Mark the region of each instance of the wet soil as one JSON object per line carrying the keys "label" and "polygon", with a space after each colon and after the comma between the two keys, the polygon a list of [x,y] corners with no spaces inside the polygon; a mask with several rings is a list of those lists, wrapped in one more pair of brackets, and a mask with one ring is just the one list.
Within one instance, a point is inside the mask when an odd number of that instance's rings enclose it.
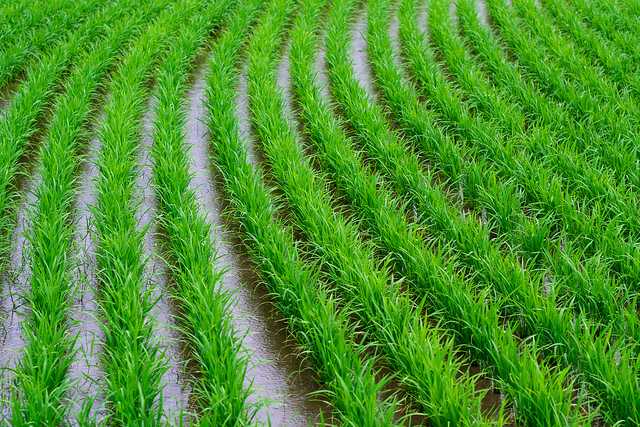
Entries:
{"label": "wet soil", "polygon": [[[35,192],[40,181],[40,177],[38,173],[32,178],[19,183],[24,191],[24,195],[18,209],[16,217],[16,225],[13,231],[11,239],[12,244],[7,269],[2,275],[0,305],[0,314],[2,322],[0,333],[0,401],[9,400],[13,381],[15,377],[14,371],[22,355],[25,344],[22,328],[22,322],[30,312],[25,297],[29,292],[31,272],[29,260],[29,250],[30,244],[27,233],[30,227],[31,208],[37,200]],[[4,404],[0,413],[0,419],[8,421],[11,417],[10,406]]]}
{"label": "wet soil", "polygon": [[[78,180],[79,188],[75,204],[75,217],[74,250],[75,266],[73,273],[75,288],[72,293],[73,301],[70,311],[70,334],[78,337],[76,344],[76,356],[69,370],[69,377],[73,385],[68,392],[68,397],[72,405],[70,413],[71,422],[75,420],[82,408],[83,401],[93,400],[92,408],[89,414],[92,418],[101,419],[105,416],[104,395],[100,387],[104,374],[100,365],[101,346],[104,338],[100,324],[96,296],[97,285],[95,244],[90,226],[91,216],[90,207],[95,205],[97,196],[95,184],[98,174],[98,168],[96,164],[101,147],[101,142],[97,136],[89,141]],[[97,122],[102,122],[103,115]]]}
{"label": "wet soil", "polygon": [[137,218],[139,227],[146,230],[143,246],[147,259],[145,265],[145,280],[152,300],[155,304],[150,314],[154,322],[154,335],[161,350],[164,354],[168,368],[162,378],[162,403],[166,421],[174,425],[180,423],[188,406],[189,389],[182,375],[184,371],[183,367],[180,344],[180,335],[176,328],[175,313],[169,300],[170,295],[166,265],[159,255],[161,251],[157,239],[158,230],[156,221],[157,207],[152,181],[153,177],[151,150],[153,143],[153,133],[157,100],[155,96],[151,96],[148,102],[147,110],[143,118],[142,138],[139,155],[139,174],[137,182],[137,186],[141,194],[141,203],[138,209]]}
{"label": "wet soil", "polygon": [[350,30],[351,34],[350,55],[354,71],[362,86],[366,91],[372,100],[375,99],[375,88],[373,74],[367,56],[367,43],[366,39],[367,27],[367,12],[364,7],[358,14],[355,21]]}
{"label": "wet soil", "polygon": [[[189,95],[188,125],[186,130],[187,142],[190,148],[192,179],[192,187],[196,193],[200,206],[212,227],[212,241],[218,252],[217,267],[226,270],[221,286],[232,295],[232,305],[233,325],[239,336],[243,336],[243,346],[250,357],[246,380],[247,385],[252,382],[254,390],[251,400],[255,402],[268,402],[267,406],[258,410],[257,421],[268,422],[275,426],[304,426],[317,419],[322,405],[310,398],[309,394],[318,388],[308,368],[299,356],[299,350],[290,339],[286,331],[286,325],[279,318],[270,302],[271,298],[267,295],[251,267],[250,261],[240,248],[240,243],[232,237],[233,227],[227,222],[220,183],[212,173],[209,159],[208,138],[206,127],[206,110],[204,105],[205,71],[202,67],[196,72],[195,80]],[[241,131],[246,141],[250,141],[249,109],[246,88],[246,69],[240,79],[236,109]],[[255,150],[249,146],[250,161],[255,162]],[[288,67],[284,67],[286,71],[282,71],[288,76]]]}
{"label": "wet soil", "polygon": [[484,0],[476,0],[475,4],[476,6],[476,12],[477,12],[480,23],[487,27],[487,29],[490,25],[490,22],[487,8],[486,4]]}

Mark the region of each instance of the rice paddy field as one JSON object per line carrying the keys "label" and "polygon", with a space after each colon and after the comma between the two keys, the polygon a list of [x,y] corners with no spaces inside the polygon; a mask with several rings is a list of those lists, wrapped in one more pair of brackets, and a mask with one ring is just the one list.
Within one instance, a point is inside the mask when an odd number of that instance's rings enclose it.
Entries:
{"label": "rice paddy field", "polygon": [[631,426],[640,424],[640,0],[298,0],[0,0],[0,422],[11,426],[180,425],[227,426],[271,425],[426,426]]}

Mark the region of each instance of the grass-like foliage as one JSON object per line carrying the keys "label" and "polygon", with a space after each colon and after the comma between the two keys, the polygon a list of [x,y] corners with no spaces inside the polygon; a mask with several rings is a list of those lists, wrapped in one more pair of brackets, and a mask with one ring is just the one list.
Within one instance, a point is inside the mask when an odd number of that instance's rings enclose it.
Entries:
{"label": "grass-like foliage", "polygon": [[[184,132],[186,122],[184,101],[192,65],[212,29],[218,27],[232,5],[230,1],[210,5],[185,28],[160,67],[157,78],[158,102],[152,152],[155,188],[159,200],[160,214],[159,221],[167,238],[167,257],[175,284],[172,297],[180,306],[180,328],[191,349],[195,375],[191,382],[193,399],[197,404],[197,419],[201,424],[215,426],[237,426],[249,424],[254,412],[246,402],[251,390],[245,387],[245,375],[247,368],[247,358],[241,347],[241,340],[231,326],[230,296],[221,288],[222,272],[215,267],[216,251],[210,243],[210,225],[199,209],[196,196],[190,185],[189,161]],[[231,31],[237,31],[236,27],[250,23],[257,10],[257,1],[242,4],[231,20]]]}
{"label": "grass-like foliage", "polygon": [[65,393],[70,386],[66,374],[75,354],[75,337],[68,333],[67,310],[71,302],[70,251],[73,233],[71,214],[75,183],[75,175],[79,165],[81,143],[87,138],[86,125],[91,116],[92,108],[99,85],[129,39],[141,31],[146,20],[153,16],[154,10],[144,8],[113,26],[111,30],[86,57],[80,60],[65,85],[65,92],[58,101],[41,153],[39,168],[41,180],[36,192],[37,199],[30,239],[31,292],[26,296],[32,313],[23,326],[27,343],[17,371],[17,390],[13,397],[12,424],[21,425],[29,423],[53,425],[62,424],[66,416]]}

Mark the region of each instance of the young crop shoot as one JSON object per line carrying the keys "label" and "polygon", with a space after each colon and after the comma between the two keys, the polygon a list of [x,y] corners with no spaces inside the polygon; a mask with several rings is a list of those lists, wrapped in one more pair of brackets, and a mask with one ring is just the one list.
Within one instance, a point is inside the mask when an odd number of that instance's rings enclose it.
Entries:
{"label": "young crop shoot", "polygon": [[640,0],[52,0],[0,2],[0,298],[2,330],[0,345],[0,423],[15,425],[193,425],[234,427],[260,425],[343,425],[352,427],[517,425],[538,426],[640,426],[640,102]]}
{"label": "young crop shoot", "polygon": [[[220,288],[222,272],[214,268],[216,253],[213,246],[209,244],[210,226],[199,211],[195,194],[190,188],[190,178],[184,131],[186,125],[184,98],[187,91],[189,72],[212,27],[217,26],[231,5],[230,1],[212,4],[192,21],[187,29],[183,30],[160,67],[157,79],[159,101],[156,116],[153,151],[155,189],[160,201],[160,223],[167,237],[169,265],[176,284],[173,296],[181,308],[180,325],[193,353],[190,362],[197,366],[196,375],[192,382],[192,393],[198,406],[198,421],[206,425],[247,425],[255,412],[246,402],[251,389],[245,388],[245,375],[248,360],[242,352],[240,340],[231,326],[230,296]],[[258,8],[257,1],[242,4],[230,24],[250,23]]]}
{"label": "young crop shoot", "polygon": [[[74,340],[67,328],[67,311],[71,302],[70,249],[73,233],[72,224],[69,220],[73,198],[82,140],[86,139],[86,126],[99,85],[129,39],[136,36],[144,27],[144,22],[154,16],[152,7],[138,10],[117,24],[112,29],[85,58],[81,58],[65,86],[65,93],[58,101],[42,150],[39,168],[41,180],[36,192],[37,197],[31,238],[31,291],[27,298],[32,314],[24,326],[28,342],[17,370],[17,390],[12,403],[12,422],[16,424],[27,423],[58,425],[65,421],[67,407],[63,401],[67,389],[74,385],[67,382],[67,374],[74,355]],[[46,363],[53,359],[57,363]]]}
{"label": "young crop shoot", "polygon": [[[346,425],[361,426],[392,426],[395,406],[391,401],[379,401],[379,394],[387,379],[376,380],[373,359],[363,362],[362,358],[368,357],[364,348],[353,341],[354,330],[347,322],[347,316],[327,293],[324,285],[318,280],[317,272],[301,259],[290,230],[277,219],[277,212],[271,193],[262,180],[260,169],[256,169],[248,163],[245,143],[239,136],[238,123],[234,115],[234,90],[237,85],[238,61],[244,39],[247,35],[247,23],[239,18],[220,39],[211,58],[208,97],[213,161],[223,179],[235,219],[239,223],[243,240],[265,283],[274,296],[276,306],[289,323],[289,328],[314,363],[319,378],[327,387],[326,393],[335,411],[335,416]],[[275,13],[271,7],[267,13]]]}

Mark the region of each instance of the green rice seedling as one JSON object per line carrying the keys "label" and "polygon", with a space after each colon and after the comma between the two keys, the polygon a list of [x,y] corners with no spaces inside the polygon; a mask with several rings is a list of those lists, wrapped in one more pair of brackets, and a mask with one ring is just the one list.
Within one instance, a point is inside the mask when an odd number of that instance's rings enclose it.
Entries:
{"label": "green rice seedling", "polygon": [[[608,345],[615,344],[616,351],[623,355],[624,365],[617,365],[614,361],[613,353],[601,354],[590,342],[599,335],[590,327],[584,328],[575,326],[566,311],[558,312],[547,299],[535,298],[529,301],[537,301],[541,304],[534,309],[530,306],[521,307],[525,322],[522,326],[544,343],[556,346],[560,344],[563,354],[559,361],[568,358],[581,372],[586,373],[592,384],[602,390],[601,383],[619,383],[619,389],[627,391],[609,397],[612,411],[617,411],[621,419],[633,413],[627,409],[636,404],[632,397],[628,403],[623,401],[628,398],[628,393],[635,387],[634,360],[632,349],[627,347],[622,340],[612,342],[610,337],[598,339],[599,345],[606,341]],[[399,77],[390,80],[394,66],[391,56],[390,43],[385,32],[383,23],[377,22],[369,27],[376,30],[370,35],[371,58],[379,81],[386,80],[387,87],[382,87],[384,93],[391,87],[397,92],[407,92],[398,81]],[[507,298],[505,308],[512,310],[522,302],[521,298],[526,295],[535,296],[535,291],[524,287],[515,295],[512,284],[504,279],[495,281],[494,285],[502,285],[502,290],[498,289]],[[409,123],[405,117],[423,117],[429,113],[423,110],[415,114],[410,108],[404,111],[405,118],[401,125],[404,129]],[[393,172],[410,170],[405,164],[399,165],[394,157],[385,168]],[[419,132],[413,133],[414,137],[426,136],[430,138],[435,134],[424,123]],[[385,93],[386,96],[408,105],[409,101],[405,95]],[[481,268],[485,265],[485,275],[488,274],[486,266],[493,267],[500,259],[496,258],[486,264],[478,262],[475,268]],[[369,144],[375,140],[370,132],[360,138]],[[605,365],[620,370],[617,375],[600,368]],[[463,241],[472,237],[470,232],[468,237],[460,229],[458,239]],[[346,48],[347,40],[343,40],[342,57],[346,57]],[[356,115],[350,115],[350,124],[358,122]],[[372,154],[373,159],[381,159],[381,151]],[[351,90],[349,97],[344,99],[353,100],[355,91]],[[439,147],[445,145],[446,139],[439,139]],[[428,203],[418,205],[426,210],[430,208]],[[340,30],[333,28],[328,32],[335,35]],[[370,128],[379,129],[385,126],[381,124]],[[347,102],[342,101],[341,107],[346,109]],[[343,67],[349,67],[348,63],[343,59]],[[379,150],[390,143],[386,140]],[[596,363],[593,358],[600,359]],[[581,321],[587,320],[580,316]]]}
{"label": "green rice seedling", "polygon": [[12,425],[24,425],[30,423],[48,425],[61,425],[68,413],[64,395],[69,387],[67,372],[75,354],[74,347],[75,337],[70,335],[67,326],[71,286],[69,253],[72,241],[73,225],[70,220],[75,184],[75,174],[78,168],[80,146],[87,136],[86,129],[99,85],[129,39],[139,33],[144,22],[154,15],[146,5],[115,25],[98,46],[78,62],[65,85],[65,92],[58,101],[41,150],[39,169],[41,180],[36,192],[37,200],[33,213],[33,228],[30,232],[31,250],[31,292],[26,296],[31,312],[24,325],[26,347],[16,373],[16,390],[12,398]]}
{"label": "green rice seedling", "polygon": [[[465,146],[464,150],[470,156],[481,159],[485,164],[473,175],[466,174],[464,185],[468,197],[472,200],[480,196],[479,188],[474,189],[479,180],[494,188],[491,198],[495,201],[505,198],[494,189],[502,181],[511,182],[512,192],[537,215],[551,221],[552,231],[566,234],[573,245],[588,251],[585,255],[602,255],[613,267],[613,271],[619,273],[624,285],[634,291],[638,271],[638,250],[632,243],[638,216],[632,213],[622,219],[618,210],[622,206],[622,212],[631,209],[628,203],[614,203],[617,209],[610,208],[607,204],[612,198],[607,195],[606,203],[602,200],[595,200],[590,203],[583,197],[578,199],[580,204],[572,202],[575,195],[570,193],[566,185],[551,171],[537,163],[518,148],[517,141],[504,139],[491,123],[484,122],[472,116],[456,92],[452,91],[441,71],[433,61],[433,55],[419,33],[406,18],[407,26],[401,29],[402,46],[414,76],[427,97],[428,103],[437,109],[451,130]],[[551,135],[543,129],[533,134],[525,143],[534,147],[550,145]],[[487,177],[489,170],[495,170],[496,179]],[[413,123],[424,120],[417,116]],[[434,141],[426,141],[431,147]]]}
{"label": "green rice seedling", "polygon": [[[202,48],[213,25],[218,25],[234,2],[218,2],[185,28],[160,67],[157,78],[159,104],[157,110],[152,153],[155,188],[160,208],[160,223],[167,237],[169,266],[175,282],[173,297],[181,307],[179,317],[180,325],[193,353],[192,360],[197,367],[196,377],[191,380],[193,400],[198,404],[198,423],[215,426],[249,425],[255,411],[246,403],[252,388],[244,386],[248,359],[242,354],[241,341],[231,325],[230,296],[221,287],[222,272],[213,266],[217,253],[210,243],[210,227],[204,215],[199,211],[195,193],[190,188],[190,174],[184,130],[186,124],[184,99],[188,86],[188,76],[196,56]],[[231,21],[229,31],[242,33],[257,13],[260,1],[242,3]]]}
{"label": "green rice seedling", "polygon": [[[621,317],[619,301],[627,302],[628,296],[624,298],[611,292],[610,281],[602,274],[609,271],[608,264],[601,265],[598,257],[592,258],[587,271],[598,274],[586,275],[580,273],[581,268],[575,269],[582,263],[569,248],[564,249],[558,243],[552,252],[545,251],[550,234],[548,222],[544,216],[539,220],[530,220],[522,211],[522,201],[516,187],[511,184],[507,185],[498,177],[486,171],[487,167],[483,162],[469,164],[464,148],[455,146],[440,134],[434,132],[426,118],[431,114],[417,104],[417,97],[402,85],[400,78],[392,63],[380,55],[381,61],[377,65],[378,73],[386,77],[379,80],[388,86],[383,90],[389,103],[393,104],[392,109],[406,111],[398,118],[404,129],[415,129],[411,133],[422,142],[422,148],[435,155],[447,177],[455,182],[461,183],[466,201],[486,210],[486,216],[491,218],[498,235],[507,240],[507,246],[516,248],[520,256],[535,263],[545,258],[550,258],[555,278],[566,282],[557,284],[558,294],[574,289],[571,298],[578,294],[577,307],[602,313],[606,317]],[[435,66],[427,67],[434,61],[420,59],[424,79],[428,79],[434,87],[431,91],[434,100],[441,98],[436,107],[449,111],[459,111],[453,117],[460,117],[459,101],[449,95],[446,82]],[[401,34],[405,49],[422,45],[422,39],[413,20],[415,13],[415,2],[404,2],[401,11]],[[428,50],[421,48],[410,56],[415,59],[430,55]],[[465,252],[473,253],[479,246],[472,243]],[[465,114],[465,124],[473,120]],[[477,139],[487,138],[482,132]],[[565,237],[561,234],[557,240],[564,241]],[[419,113],[407,113],[413,110]],[[385,54],[391,54],[386,49]]]}
{"label": "green rice seedling", "polygon": [[47,24],[46,18],[51,14],[54,13],[65,5],[59,1],[54,1],[34,7],[25,1],[17,1],[15,2],[7,2],[1,6],[0,15],[0,46],[7,46],[12,43],[21,36],[24,29],[37,28]]}
{"label": "green rice seedling", "polygon": [[[338,184],[354,201],[354,208],[365,221],[370,221],[377,234],[389,234],[380,239],[388,245],[389,240],[395,240],[403,253],[400,257],[414,258],[415,242],[421,239],[405,220],[395,204],[385,193],[379,194],[376,188],[378,178],[368,173],[360,164],[360,159],[350,148],[349,143],[327,105],[321,99],[320,91],[313,78],[314,53],[317,45],[317,31],[319,16],[323,1],[308,0],[302,2],[300,14],[292,33],[291,60],[294,86],[306,132],[317,148],[318,156],[331,171],[331,175]],[[460,383],[453,378],[443,378],[438,375],[426,375],[424,379],[416,381],[413,377],[414,372],[426,369],[417,356],[413,362],[417,366],[413,369],[395,365],[401,378],[407,376],[408,380],[403,383],[416,399],[430,422],[436,425],[482,422],[481,405],[482,394],[476,394],[468,381]]]}
{"label": "green rice seedling", "polygon": [[102,148],[98,160],[97,201],[93,209],[93,223],[95,230],[98,290],[98,297],[104,332],[103,359],[106,398],[109,403],[109,421],[125,425],[135,424],[156,425],[160,423],[162,408],[159,402],[161,377],[166,368],[164,359],[152,337],[153,325],[148,316],[154,303],[150,298],[150,289],[144,286],[144,257],[142,243],[144,231],[138,228],[135,215],[138,206],[134,200],[135,178],[137,171],[137,148],[140,135],[141,121],[149,90],[146,85],[153,74],[155,63],[177,37],[171,35],[180,28],[194,24],[204,5],[199,0],[186,0],[164,10],[149,29],[136,42],[122,62],[109,87],[110,98],[105,108],[105,118],[99,131]]}
{"label": "green rice seedling", "polygon": [[93,47],[95,42],[107,31],[108,25],[128,13],[131,3],[126,0],[103,9],[86,22],[65,42],[54,49],[29,69],[26,80],[21,86],[5,112],[0,118],[0,270],[4,269],[9,244],[10,232],[15,220],[15,211],[20,194],[17,185],[17,177],[25,172],[26,166],[25,156],[30,146],[29,142],[36,131],[46,109],[50,106],[56,84],[74,58]]}
{"label": "green rice seedling", "polygon": [[640,111],[636,105],[637,100],[630,96],[625,88],[626,85],[618,86],[605,75],[599,67],[592,66],[572,40],[566,38],[556,30],[551,23],[552,19],[547,15],[545,10],[538,8],[533,1],[526,0],[514,3],[514,9],[525,24],[542,42],[551,55],[547,56],[547,60],[556,60],[566,71],[568,76],[574,79],[599,99],[609,104],[613,109],[619,113],[619,120],[629,120],[632,126],[638,126],[638,118]]}
{"label": "green rice seedling", "polygon": [[595,167],[573,149],[573,141],[558,145],[557,140],[562,137],[562,133],[556,136],[556,126],[547,127],[546,123],[539,123],[545,130],[530,126],[529,133],[552,131],[549,137],[543,138],[530,137],[525,134],[523,127],[516,128],[513,121],[502,119],[513,115],[512,110],[503,108],[504,102],[487,83],[470,58],[465,56],[464,46],[452,30],[447,6],[448,2],[438,1],[432,3],[429,14],[431,34],[442,55],[446,57],[449,68],[454,70],[457,79],[462,85],[471,98],[493,99],[487,105],[493,105],[485,113],[510,137],[518,136],[517,142],[522,142],[522,149],[531,152],[535,161],[540,163],[563,179],[571,192],[578,194],[584,198],[584,206],[589,208],[592,201],[600,201],[611,211],[613,216],[624,215],[634,219],[637,195],[629,192],[627,187],[618,185],[615,181],[615,177],[602,167]]}
{"label": "green rice seedling", "polygon": [[252,167],[248,161],[245,143],[239,135],[238,124],[233,112],[238,70],[237,63],[249,25],[241,17],[232,23],[217,43],[209,62],[210,70],[207,95],[211,137],[212,161],[222,178],[235,220],[239,223],[243,240],[266,285],[273,296],[276,307],[288,322],[289,328],[312,362],[318,376],[326,388],[326,396],[335,410],[335,417],[347,426],[391,426],[395,408],[393,401],[380,401],[378,397],[387,379],[375,380],[377,374],[372,364],[374,359],[365,353],[365,348],[353,342],[354,331],[343,311],[338,308],[336,300],[330,297],[318,277],[313,264],[302,260],[290,230],[280,222],[272,194],[263,182],[261,169]]}
{"label": "green rice seedling", "polygon": [[15,29],[19,32],[13,42],[5,44],[0,51],[0,89],[2,89],[16,77],[26,64],[40,56],[63,40],[93,14],[104,6],[104,2],[99,0],[82,0],[78,2],[72,2],[53,0],[54,6],[57,5],[58,13],[49,13],[46,26],[33,28],[28,22],[24,27]]}
{"label": "green rice seedling", "polygon": [[610,40],[621,50],[625,52],[633,58],[640,58],[640,38],[634,30],[634,25],[631,18],[617,9],[614,2],[597,2],[581,0],[572,0],[571,3],[572,8],[577,11],[588,25]]}
{"label": "green rice seedling", "polygon": [[[312,251],[321,259],[328,279],[338,288],[336,292],[352,314],[358,318],[372,345],[384,352],[384,357],[406,384],[432,384],[431,395],[447,394],[451,382],[457,381],[467,396],[473,395],[473,377],[459,374],[463,369],[454,349],[452,340],[443,338],[441,328],[426,325],[420,304],[413,304],[392,280],[385,268],[379,269],[374,261],[372,248],[359,240],[357,227],[334,212],[331,199],[306,159],[283,112],[284,101],[276,86],[274,73],[287,15],[292,3],[277,2],[270,15],[255,32],[249,48],[249,82],[248,89],[253,122],[271,171],[291,209],[296,225],[307,237]],[[443,405],[439,416],[430,420],[438,424],[454,419],[463,424],[475,423],[461,412],[457,400],[452,402],[445,400],[437,403]],[[436,406],[436,401],[422,403]]]}
{"label": "green rice seedling", "polygon": [[[560,137],[565,140],[564,147],[568,146],[568,139],[574,147],[573,151],[583,153],[593,164],[609,171],[622,184],[637,189],[640,185],[640,177],[637,171],[635,153],[621,150],[615,142],[600,134],[589,124],[588,114],[569,114],[563,106],[546,97],[533,82],[526,78],[524,70],[509,61],[498,42],[489,31],[480,24],[475,11],[474,1],[461,0],[457,8],[459,20],[463,34],[481,62],[492,76],[494,84],[500,88],[504,96],[521,105],[526,110],[529,121],[537,122],[557,132]],[[566,97],[565,102],[572,104],[573,97]]]}
{"label": "green rice seedling", "polygon": [[[612,177],[607,177],[606,171],[594,167],[572,150],[555,142],[563,136],[555,136],[557,129],[550,128],[550,138],[534,139],[535,144],[525,144],[517,148],[527,150],[539,164],[547,170],[555,172],[565,180],[567,186],[586,199],[585,206],[589,206],[590,199],[600,201],[608,207],[614,216],[619,215],[624,212],[630,217],[634,217],[635,197],[619,188]],[[599,258],[592,258],[582,262],[576,262],[575,251],[553,250],[553,246],[557,245],[558,238],[565,240],[565,236],[558,236],[555,240],[545,239],[540,247],[544,252],[553,270],[554,281],[563,280],[573,288],[577,288],[576,283],[592,282],[588,286],[596,290],[589,293],[586,301],[577,301],[579,307],[603,315],[605,319],[619,318],[621,314],[618,297],[609,291],[617,287],[608,276],[608,265]],[[458,40],[452,30],[446,3],[442,1],[433,1],[429,13],[431,33],[441,41],[439,48],[452,62],[462,55],[451,52],[465,52],[462,42]],[[511,248],[522,248],[526,246],[522,240],[528,234],[543,235],[545,224],[533,221],[521,213],[516,213],[512,226],[498,227],[497,231]],[[484,78],[474,65],[471,59],[458,58],[460,62],[456,65],[458,78],[469,81],[469,90],[489,93],[480,96],[488,98],[492,95],[497,96],[484,82]],[[530,251],[518,251],[520,256],[529,261],[542,261],[542,257],[533,257]],[[499,212],[494,208],[486,213],[487,218],[499,224],[503,223],[495,214]],[[415,13],[415,7],[403,12],[403,24]],[[519,129],[516,135],[511,135],[525,141],[529,140],[524,129]],[[412,24],[411,28],[415,38],[419,37],[416,26]],[[525,234],[514,232],[514,226],[527,233]],[[508,128],[509,123],[504,123],[503,128]],[[540,126],[548,127],[544,121]],[[585,264],[577,269],[573,266]]]}
{"label": "green rice seedling", "polygon": [[495,120],[506,133],[520,132],[525,126],[524,114],[513,107],[497,96],[482,78],[479,72],[471,65],[472,60],[467,54],[464,48],[448,30],[449,13],[448,6],[449,2],[440,2],[441,8],[429,3],[428,23],[429,29],[429,35],[434,43],[452,75],[468,97],[469,103],[483,113],[488,120]]}
{"label": "green rice seedling", "polygon": [[588,85],[598,78],[589,72],[582,80],[576,80],[559,64],[554,60],[549,51],[537,37],[530,31],[523,31],[514,12],[499,1],[489,0],[487,4],[492,18],[500,32],[501,37],[509,46],[510,50],[535,79],[538,84],[548,93],[559,98],[565,102],[580,115],[585,115],[590,118],[589,125],[596,127],[598,132],[602,133],[605,138],[615,143],[619,150],[627,150],[637,158],[638,154],[637,145],[633,143],[633,118],[629,111],[623,110],[628,106],[617,106],[609,102],[612,96],[605,87],[592,88]]}
{"label": "green rice seedling", "polygon": [[633,92],[630,94],[637,97],[640,90],[640,82],[637,71],[638,65],[633,63],[631,59],[613,43],[603,37],[596,31],[582,22],[579,15],[573,12],[565,0],[547,0],[541,3],[554,18],[557,26],[575,41],[575,46],[586,55],[590,57],[593,64],[602,66],[607,73],[618,86],[622,88],[626,87]]}
{"label": "green rice seedling", "polygon": [[[554,335],[550,342],[563,343],[563,349],[565,345],[569,355],[575,363],[583,364],[583,361],[576,359],[581,357],[581,351],[575,351],[573,339],[568,337],[572,335],[570,331],[573,329],[567,317],[563,320],[561,316],[557,313],[553,304],[549,304],[545,310],[544,305],[539,305],[533,310],[524,306],[524,310],[529,311],[529,315],[536,317],[536,320],[528,316],[524,316],[531,319],[529,332],[534,332],[540,329],[537,322],[545,325],[542,329],[546,329],[545,333],[540,334],[539,339],[548,343],[548,335]],[[364,116],[366,110],[363,108],[356,110],[354,105],[357,103],[354,100],[359,98],[366,99],[363,94],[359,97],[355,95],[359,92],[362,93],[362,89],[358,90],[354,88],[349,91],[342,89],[343,95],[337,98],[342,98],[341,107],[346,110],[350,108],[352,112],[348,117],[350,124],[357,126],[358,116]],[[401,163],[396,161],[400,158],[397,156],[391,158],[386,162],[387,166],[383,166],[390,174],[393,181],[400,182],[404,179],[404,182],[409,181],[407,171],[412,171],[406,161]],[[384,129],[382,113],[378,112],[378,120],[374,119],[374,115],[370,113],[368,115],[374,123],[367,126],[370,131],[367,133],[360,131],[362,141],[369,146],[375,145],[371,143],[376,139],[376,135],[373,129]],[[384,159],[385,155],[390,156],[392,152],[391,148],[385,151],[385,147],[392,145],[392,137],[383,138],[384,143],[376,143],[380,147],[370,155],[378,163],[385,163]],[[512,303],[518,305],[519,298],[526,295],[526,288],[519,291],[516,289],[503,289],[505,292],[505,308],[510,309]],[[342,60],[336,59],[341,65],[342,68],[347,74],[350,66],[346,56],[347,49],[345,45],[349,42],[345,40],[342,41]],[[374,21],[369,28],[379,31],[378,38],[384,33],[384,24],[379,21]],[[384,58],[390,62],[391,55],[389,51],[385,49],[384,51],[377,50],[380,58]],[[416,207],[419,209],[429,211],[429,203],[433,203],[433,199]],[[336,86],[343,85],[346,78],[344,76],[333,78],[339,83],[331,83]],[[589,369],[592,373],[597,372],[593,366],[588,365],[589,358],[585,358],[584,367]],[[334,56],[330,47],[327,54],[331,65]],[[535,289],[532,293],[530,289],[528,294],[534,296],[534,299],[529,299],[529,302],[541,299],[535,297]],[[336,28],[330,28],[329,34],[336,34],[341,31]],[[470,239],[462,233],[465,230],[458,230],[461,239]],[[599,353],[589,350],[589,357],[593,356],[598,357]],[[369,47],[374,48],[375,42],[369,37]],[[489,268],[493,267],[493,263],[500,260],[496,259],[486,264]],[[510,286],[508,281],[502,280],[502,286]],[[513,300],[507,296],[516,291],[518,296],[513,295]],[[407,193],[414,193],[415,187],[404,192]],[[418,189],[418,192],[426,193],[426,190],[422,190]],[[436,296],[434,299],[437,300],[443,299]],[[366,104],[366,100],[358,102]],[[358,126],[362,129],[366,128],[362,125]],[[453,223],[450,228],[455,230]],[[373,15],[370,10],[370,20]],[[404,177],[397,177],[405,173]],[[380,136],[380,131],[378,131],[378,139]],[[358,114],[352,114],[357,110]],[[410,260],[411,257],[404,257]],[[408,271],[415,271],[415,268]],[[480,268],[483,265],[479,263]],[[395,179],[392,175],[395,174]],[[582,334],[577,335],[582,337]],[[338,57],[341,55],[334,55]]]}

